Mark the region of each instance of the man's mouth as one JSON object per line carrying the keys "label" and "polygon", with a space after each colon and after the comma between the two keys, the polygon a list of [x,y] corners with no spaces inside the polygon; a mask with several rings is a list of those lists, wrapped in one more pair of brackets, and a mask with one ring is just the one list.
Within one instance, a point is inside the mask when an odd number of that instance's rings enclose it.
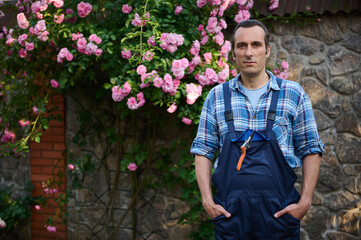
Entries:
{"label": "man's mouth", "polygon": [[247,65],[252,65],[256,63],[257,62],[251,61],[244,61],[244,64]]}

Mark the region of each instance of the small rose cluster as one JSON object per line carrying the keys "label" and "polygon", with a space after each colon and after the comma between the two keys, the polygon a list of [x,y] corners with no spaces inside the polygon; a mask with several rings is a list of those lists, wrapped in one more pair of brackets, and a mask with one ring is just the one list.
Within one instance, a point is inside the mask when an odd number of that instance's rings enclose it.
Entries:
{"label": "small rose cluster", "polygon": [[190,105],[194,104],[194,103],[199,96],[201,96],[202,92],[202,86],[198,85],[198,86],[192,83],[186,85],[187,98],[186,103]]}
{"label": "small rose cluster", "polygon": [[1,142],[6,143],[10,142],[13,143],[15,142],[15,133],[14,133],[10,131],[6,128],[4,131],[4,133],[1,138]]}
{"label": "small rose cluster", "polygon": [[122,12],[126,14],[128,14],[132,11],[132,7],[127,4],[124,4],[122,7]]}
{"label": "small rose cluster", "polygon": [[177,50],[177,47],[183,45],[184,39],[182,35],[181,34],[171,33],[162,33],[160,40],[161,42],[160,46],[163,50],[167,50],[168,52],[173,53]]}
{"label": "small rose cluster", "polygon": [[270,1],[271,5],[269,6],[269,10],[272,11],[277,8],[278,8],[279,4],[279,0],[272,0]]}
{"label": "small rose cluster", "polygon": [[95,34],[91,34],[88,39],[89,41],[88,43],[86,39],[81,33],[74,34],[73,32],[72,36],[72,40],[75,41],[77,41],[77,50],[81,53],[87,55],[95,54],[96,56],[100,56],[102,53],[102,49],[98,48],[97,44],[99,45],[101,43],[102,39],[101,39]]}
{"label": "small rose cluster", "polygon": [[88,15],[89,15],[92,10],[92,5],[90,3],[86,3],[82,1],[83,2],[80,2],[77,6],[78,13],[79,17],[84,18]]}
{"label": "small rose cluster", "polygon": [[128,96],[131,91],[131,87],[129,83],[127,81],[123,86],[123,87],[118,86],[114,86],[112,89],[112,97],[114,101],[119,102],[123,100],[126,96]]}
{"label": "small rose cluster", "polygon": [[133,97],[128,98],[127,104],[128,108],[132,110],[136,110],[137,109],[145,104],[145,100],[144,96],[142,92],[141,92],[136,95],[137,98]]}
{"label": "small rose cluster", "polygon": [[0,229],[2,229],[6,227],[6,222],[0,218]]}
{"label": "small rose cluster", "polygon": [[134,18],[132,21],[132,25],[137,26],[145,26],[147,20],[149,19],[150,15],[148,12],[147,13],[143,15],[143,21],[140,17],[138,13],[135,13]]}
{"label": "small rose cluster", "polygon": [[176,111],[177,107],[176,103],[174,101],[173,103],[168,109],[167,107],[167,112],[172,113]]}
{"label": "small rose cluster", "polygon": [[20,122],[18,123],[22,126],[20,127],[24,127],[23,128],[28,126],[30,123],[30,122],[31,121],[22,119],[18,121]]}
{"label": "small rose cluster", "polygon": [[136,171],[138,167],[136,164],[137,163],[129,163],[128,165],[128,169],[131,171]]}
{"label": "small rose cluster", "polygon": [[182,60],[174,60],[172,63],[172,65],[171,70],[173,74],[176,78],[176,79],[180,79],[184,77],[185,73],[185,69],[189,66],[189,62],[188,59],[184,58],[180,59]]}
{"label": "small rose cluster", "polygon": [[57,62],[62,63],[63,63],[63,59],[64,57],[67,61],[71,61],[73,58],[73,54],[69,52],[70,51],[66,48],[62,48],[57,56]]}
{"label": "small rose cluster", "polygon": [[29,26],[30,25],[28,20],[26,18],[24,13],[19,13],[17,16],[17,20],[18,26],[22,29],[27,29]]}
{"label": "small rose cluster", "polygon": [[56,230],[57,230],[55,226],[47,225],[49,226],[45,225],[44,226],[47,230],[49,232],[56,232]]}
{"label": "small rose cluster", "polygon": [[276,77],[283,79],[287,79],[289,75],[289,65],[286,61],[282,61],[280,68],[281,69],[274,69],[273,72],[275,73]]}
{"label": "small rose cluster", "polygon": [[127,48],[123,48],[123,50],[121,52],[122,57],[125,59],[129,59],[133,56],[132,55],[131,51],[126,49]]}

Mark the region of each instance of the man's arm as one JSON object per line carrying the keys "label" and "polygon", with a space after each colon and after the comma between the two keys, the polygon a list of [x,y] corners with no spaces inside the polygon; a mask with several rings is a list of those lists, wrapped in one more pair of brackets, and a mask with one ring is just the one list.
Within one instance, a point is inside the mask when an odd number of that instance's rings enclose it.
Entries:
{"label": "man's arm", "polygon": [[321,159],[321,155],[317,153],[318,154],[311,154],[304,157],[303,161],[302,176],[303,174],[302,189],[300,201],[296,204],[292,204],[288,206],[282,210],[274,214],[276,218],[281,216],[287,213],[291,215],[300,220],[304,217],[311,206],[313,194],[315,189],[318,177],[320,167]]}
{"label": "man's arm", "polygon": [[201,193],[202,199],[202,203],[205,210],[212,219],[222,214],[228,217],[232,215],[226,211],[221,205],[215,204],[213,200],[212,189],[211,177],[212,173],[212,161],[205,157],[200,155],[195,155],[195,167],[197,182]]}

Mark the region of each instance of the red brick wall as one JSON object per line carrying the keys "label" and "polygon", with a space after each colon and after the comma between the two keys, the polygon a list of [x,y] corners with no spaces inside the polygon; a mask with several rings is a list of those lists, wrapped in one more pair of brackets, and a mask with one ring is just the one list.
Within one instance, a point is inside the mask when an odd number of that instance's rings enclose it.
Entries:
{"label": "red brick wall", "polygon": [[[53,97],[50,101],[59,107],[55,113],[61,116],[62,121],[52,120],[49,123],[49,128],[44,132],[40,143],[30,142],[30,149],[31,180],[34,187],[32,192],[34,196],[41,196],[48,197],[48,206],[41,206],[41,210],[32,210],[32,240],[59,239],[66,239],[66,225],[62,224],[59,219],[56,224],[57,232],[48,232],[45,226],[49,216],[54,217],[58,209],[55,199],[60,193],[65,191],[65,174],[63,174],[63,184],[59,187],[55,185],[52,187],[59,190],[59,192],[52,194],[45,194],[42,185],[42,183],[54,178],[53,173],[56,175],[59,170],[65,172],[65,158],[62,153],[65,149],[65,111],[64,96],[58,95]],[[53,168],[56,164],[59,166],[55,169]],[[59,180],[57,176],[55,180]]]}

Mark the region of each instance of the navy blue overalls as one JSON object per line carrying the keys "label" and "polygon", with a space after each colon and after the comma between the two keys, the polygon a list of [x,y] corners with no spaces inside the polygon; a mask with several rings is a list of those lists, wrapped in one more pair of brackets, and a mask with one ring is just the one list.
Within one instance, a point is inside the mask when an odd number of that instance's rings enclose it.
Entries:
{"label": "navy blue overalls", "polygon": [[[250,239],[265,240],[295,240],[300,239],[300,221],[287,213],[277,219],[273,215],[278,211],[284,208],[288,205],[299,201],[300,195],[294,187],[297,177],[293,170],[287,162],[278,144],[276,135],[272,129],[276,113],[279,91],[272,90],[272,98],[270,108],[268,112],[267,125],[264,131],[255,131],[251,145],[247,150],[240,171],[237,171],[236,167],[241,154],[241,147],[243,143],[250,135],[254,131],[249,129],[243,132],[236,132],[234,127],[230,96],[229,82],[223,84],[223,90],[225,102],[225,113],[228,129],[219,157],[218,165],[212,177],[212,180],[218,192],[215,197],[215,203],[223,206],[233,216],[226,218],[223,214],[213,219],[216,239],[229,239],[246,240]],[[277,79],[278,86],[281,86],[283,80]]]}

